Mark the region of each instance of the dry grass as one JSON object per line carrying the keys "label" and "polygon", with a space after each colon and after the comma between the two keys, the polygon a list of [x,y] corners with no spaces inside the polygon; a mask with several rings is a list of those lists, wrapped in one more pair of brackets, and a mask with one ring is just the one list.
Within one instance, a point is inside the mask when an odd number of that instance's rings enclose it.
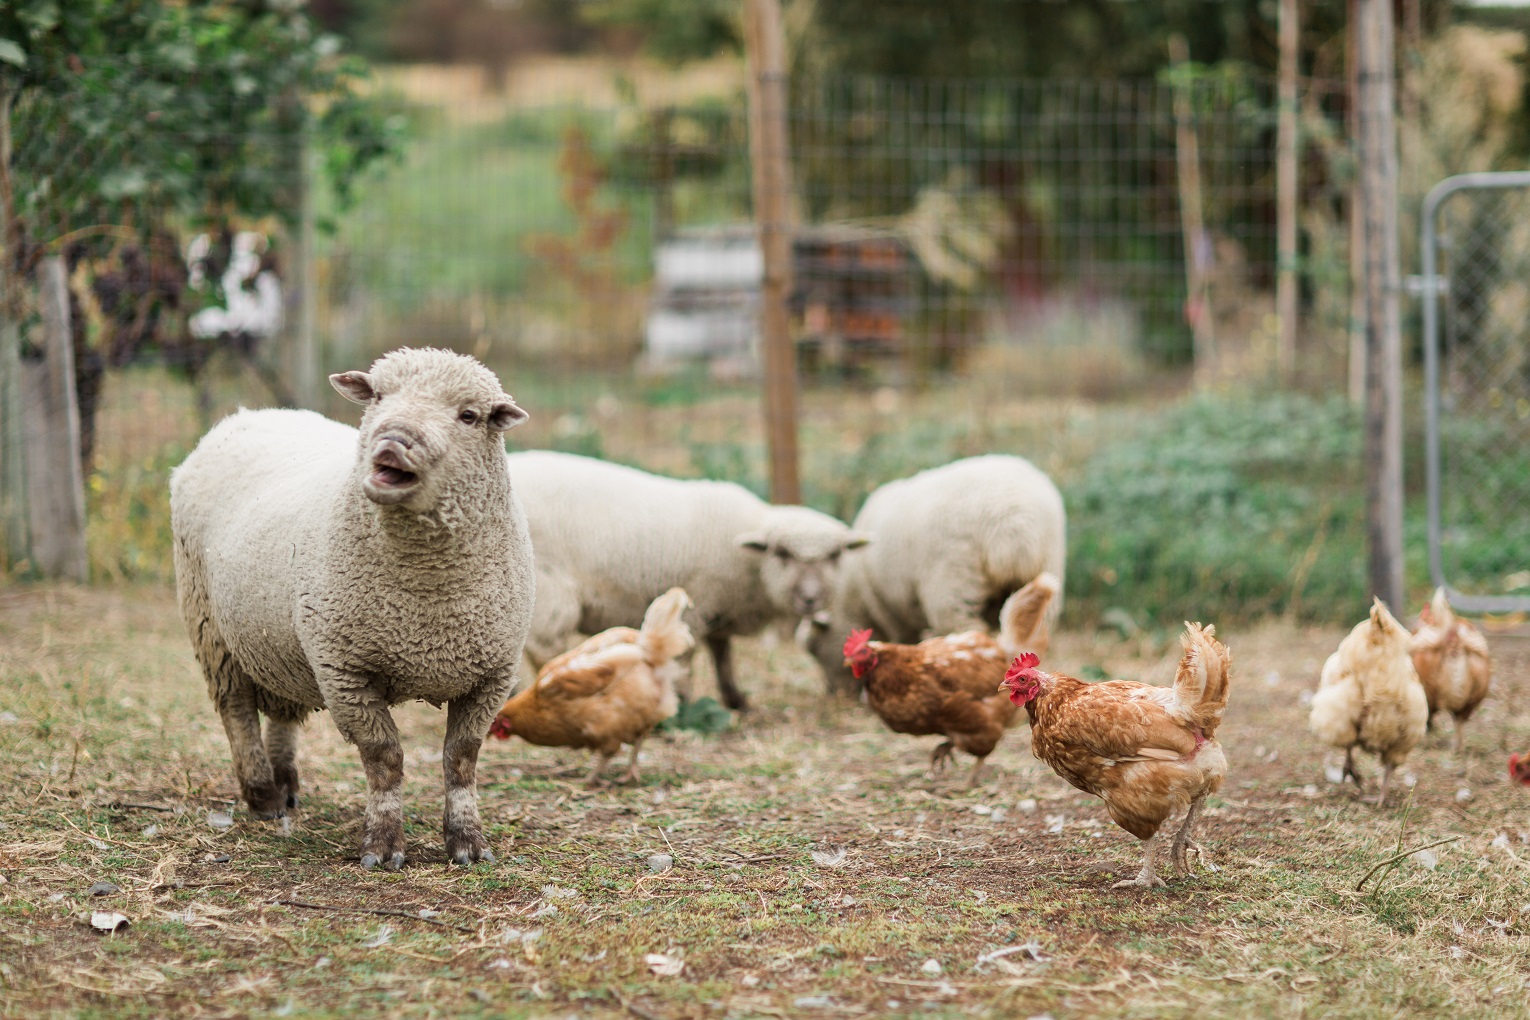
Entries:
{"label": "dry grass", "polygon": [[[512,743],[485,750],[482,804],[500,863],[468,871],[447,869],[439,843],[441,713],[419,705],[397,710],[408,751],[411,864],[402,874],[362,874],[354,861],[364,782],[355,756],[322,716],[309,725],[300,755],[306,800],[287,831],[234,807],[226,741],[203,693],[168,590],[10,589],[0,601],[0,1016],[306,1015],[471,1016],[1055,1015],[1529,1016],[1530,797],[1505,779],[1504,750],[1530,745],[1530,641],[1498,636],[1499,687],[1470,730],[1467,761],[1453,761],[1438,733],[1410,766],[1418,779],[1404,845],[1453,836],[1432,871],[1410,862],[1355,893],[1356,882],[1399,843],[1400,804],[1379,812],[1323,778],[1324,754],[1306,739],[1299,696],[1340,633],[1274,624],[1226,634],[1240,666],[1223,736],[1234,769],[1202,832],[1209,869],[1155,894],[1111,891],[1113,877],[1138,865],[1136,842],[1106,822],[1099,803],[1070,789],[1030,758],[1023,729],[1002,745],[981,790],[961,793],[961,776],[924,777],[928,742],[889,735],[857,705],[823,699],[808,663],[789,647],[745,646],[741,673],[762,708],[722,737],[653,742],[641,788],[588,793],[577,785],[575,755]],[[1169,633],[1125,642],[1066,632],[1055,647],[1057,665],[1166,681],[1176,649]],[[126,913],[133,926],[111,938],[95,934],[79,919],[95,907]],[[684,957],[679,977],[653,974],[646,955]],[[232,828],[211,828],[207,813],[233,809]],[[652,874],[647,858],[671,853],[674,870]],[[92,901],[86,891],[100,879],[121,890]],[[980,964],[983,954],[1028,943],[1032,948]]]}

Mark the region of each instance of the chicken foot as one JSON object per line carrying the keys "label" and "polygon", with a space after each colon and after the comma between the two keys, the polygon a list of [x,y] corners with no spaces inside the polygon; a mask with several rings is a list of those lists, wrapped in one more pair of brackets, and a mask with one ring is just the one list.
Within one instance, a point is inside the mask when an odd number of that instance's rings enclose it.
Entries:
{"label": "chicken foot", "polygon": [[1188,851],[1194,851],[1199,860],[1201,849],[1193,840],[1193,827],[1204,801],[1204,797],[1194,799],[1187,811],[1185,818],[1171,845],[1171,859],[1178,873],[1187,876],[1190,872],[1188,857]]}
{"label": "chicken foot", "polygon": [[1351,747],[1346,750],[1345,760],[1341,779],[1352,779],[1355,783],[1358,789],[1363,790],[1364,784],[1362,778],[1356,768],[1353,757],[1354,749]]}
{"label": "chicken foot", "polygon": [[1166,887],[1166,882],[1156,874],[1154,867],[1154,856],[1157,833],[1144,841],[1144,861],[1142,869],[1135,878],[1123,880],[1113,884],[1112,889],[1139,887],[1143,888]]}

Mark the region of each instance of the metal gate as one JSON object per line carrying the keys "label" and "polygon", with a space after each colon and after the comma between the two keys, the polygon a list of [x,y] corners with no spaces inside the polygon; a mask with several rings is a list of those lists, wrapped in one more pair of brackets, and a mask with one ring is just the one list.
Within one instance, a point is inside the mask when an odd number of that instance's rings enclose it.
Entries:
{"label": "metal gate", "polygon": [[1453,605],[1472,612],[1530,611],[1530,175],[1530,171],[1464,174],[1444,179],[1429,192],[1422,207],[1421,276],[1416,282],[1423,304],[1429,564],[1433,583],[1447,587]]}

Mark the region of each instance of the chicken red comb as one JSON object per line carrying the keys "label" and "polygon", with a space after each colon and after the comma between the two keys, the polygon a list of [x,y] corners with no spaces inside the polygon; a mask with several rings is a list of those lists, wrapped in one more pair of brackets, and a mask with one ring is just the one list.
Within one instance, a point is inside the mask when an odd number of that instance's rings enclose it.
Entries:
{"label": "chicken red comb", "polygon": [[488,735],[501,740],[509,740],[513,734],[509,720],[502,716],[496,716],[491,723]]}
{"label": "chicken red comb", "polygon": [[1012,680],[1019,679],[1039,665],[1039,656],[1033,652],[1026,652],[1016,658],[1004,676],[1006,680]]}
{"label": "chicken red comb", "polygon": [[1517,754],[1511,754],[1508,760],[1509,770],[1511,779],[1525,785],[1530,786],[1530,754],[1525,755],[1524,766],[1524,774],[1521,774],[1521,756]]}
{"label": "chicken red comb", "polygon": [[873,633],[870,628],[862,630],[853,630],[844,644],[843,653],[846,658],[850,658],[865,650]]}

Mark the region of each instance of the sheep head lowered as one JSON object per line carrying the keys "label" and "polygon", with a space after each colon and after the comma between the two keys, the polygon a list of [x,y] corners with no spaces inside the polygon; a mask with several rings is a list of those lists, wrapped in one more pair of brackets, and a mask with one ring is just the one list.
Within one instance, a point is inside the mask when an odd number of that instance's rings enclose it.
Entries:
{"label": "sheep head lowered", "polygon": [[870,537],[854,531],[831,516],[800,506],[776,506],[770,508],[760,527],[737,538],[737,543],[746,550],[762,554],[760,569],[761,582],[771,603],[784,615],[811,618],[827,611],[837,583],[842,553],[867,545]]}
{"label": "sheep head lowered", "polygon": [[463,478],[484,476],[503,463],[503,433],[527,420],[528,415],[504,392],[496,376],[474,358],[444,350],[403,348],[378,359],[367,372],[351,371],[330,376],[331,385],[346,398],[366,407],[360,425],[361,488],[368,499],[382,506],[399,506],[421,514],[436,509]]}

